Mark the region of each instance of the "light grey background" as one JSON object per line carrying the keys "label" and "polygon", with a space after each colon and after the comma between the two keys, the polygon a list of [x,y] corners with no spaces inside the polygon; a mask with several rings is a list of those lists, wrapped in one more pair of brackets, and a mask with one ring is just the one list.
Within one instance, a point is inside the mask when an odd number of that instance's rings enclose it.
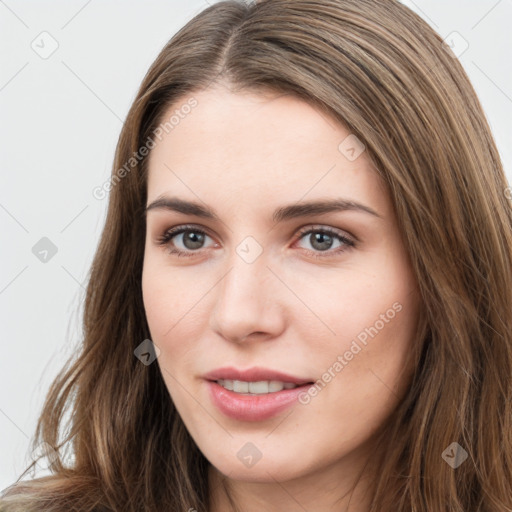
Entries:
{"label": "light grey background", "polygon": [[[207,5],[206,0],[130,2],[115,0],[24,1],[0,0],[0,39],[2,47],[0,74],[0,147],[1,153],[0,220],[2,232],[2,262],[0,272],[0,308],[2,323],[0,369],[0,490],[12,483],[29,462],[28,444],[49,385],[79,340],[81,311],[84,295],[83,284],[97,244],[106,213],[107,199],[96,200],[91,191],[109,178],[115,147],[122,123],[146,70],[163,46],[177,30]],[[460,58],[480,98],[494,133],[510,182],[512,178],[512,38],[510,28],[512,17],[512,0],[403,0],[420,15],[444,38],[455,31],[455,46],[470,44]],[[43,237],[50,238],[58,252],[44,264],[33,254],[32,247]],[[59,46],[51,56],[43,53],[52,50],[52,44]]]}

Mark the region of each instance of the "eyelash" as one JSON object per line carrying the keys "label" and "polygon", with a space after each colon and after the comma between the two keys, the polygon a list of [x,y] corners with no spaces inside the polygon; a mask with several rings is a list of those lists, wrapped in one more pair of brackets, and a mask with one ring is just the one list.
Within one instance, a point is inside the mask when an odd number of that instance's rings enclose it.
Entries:
{"label": "eyelash", "polygon": [[[322,258],[331,257],[335,254],[341,253],[355,246],[355,242],[351,239],[341,234],[336,230],[326,227],[319,228],[311,227],[300,229],[297,239],[297,241],[301,239],[306,235],[313,233],[317,233],[326,234],[335,238],[342,242],[344,245],[334,250],[320,251],[305,250],[316,258]],[[158,245],[164,246],[168,246],[173,238],[178,235],[189,231],[208,236],[208,233],[203,230],[192,225],[182,225],[168,230],[162,235],[157,238]],[[193,257],[202,250],[192,251],[194,250],[184,251],[172,247],[168,247],[168,252],[179,257]]]}

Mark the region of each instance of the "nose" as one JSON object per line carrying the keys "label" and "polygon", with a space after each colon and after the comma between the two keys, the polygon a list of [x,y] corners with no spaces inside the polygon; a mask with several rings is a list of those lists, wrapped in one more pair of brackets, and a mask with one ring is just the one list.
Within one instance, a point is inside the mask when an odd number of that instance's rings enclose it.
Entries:
{"label": "nose", "polygon": [[248,263],[236,254],[230,260],[231,264],[227,272],[216,287],[215,303],[212,310],[210,322],[211,329],[223,338],[234,343],[247,343],[258,340],[270,340],[278,337],[284,328],[285,322],[284,306],[281,300],[283,296],[284,289],[283,285],[268,268],[266,260],[262,254],[255,262]]}

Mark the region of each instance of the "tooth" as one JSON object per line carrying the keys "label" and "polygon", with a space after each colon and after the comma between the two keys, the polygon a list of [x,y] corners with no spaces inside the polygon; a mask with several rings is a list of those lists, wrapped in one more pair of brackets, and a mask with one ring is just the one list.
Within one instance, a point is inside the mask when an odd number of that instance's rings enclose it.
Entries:
{"label": "tooth", "polygon": [[283,388],[284,390],[284,385],[282,382],[276,381],[270,381],[268,387],[268,391],[271,392],[277,392],[282,390]]}
{"label": "tooth", "polygon": [[257,394],[268,393],[269,391],[268,381],[258,381],[256,382],[249,382],[249,393]]}
{"label": "tooth", "polygon": [[233,382],[233,391],[241,393],[248,393],[249,391],[249,383],[247,382],[235,380]]}
{"label": "tooth", "polygon": [[284,389],[293,389],[297,387],[297,385],[292,383],[284,383],[280,381],[263,381],[251,382],[223,379],[218,379],[217,383],[224,388],[238,393],[251,394],[265,394],[278,392]]}

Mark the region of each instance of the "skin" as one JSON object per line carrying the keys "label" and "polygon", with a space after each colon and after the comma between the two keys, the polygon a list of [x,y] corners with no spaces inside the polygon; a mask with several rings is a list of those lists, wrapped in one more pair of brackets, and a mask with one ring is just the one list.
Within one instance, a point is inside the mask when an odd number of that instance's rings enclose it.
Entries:
{"label": "skin", "polygon": [[[221,222],[158,208],[148,210],[142,285],[145,310],[153,341],[160,350],[159,363],[168,390],[191,436],[212,465],[210,475],[213,512],[230,510],[220,482],[224,478],[241,511],[367,511],[371,479],[357,478],[365,463],[376,464],[378,449],[373,443],[378,428],[388,419],[407,390],[413,372],[409,360],[420,305],[416,282],[398,228],[390,197],[365,151],[352,162],[338,147],[351,131],[305,102],[290,95],[237,92],[221,85],[192,94],[199,104],[157,143],[149,158],[147,205],[164,195],[200,202],[216,210]],[[246,369],[258,365],[316,381],[331,367],[332,380],[306,404],[297,403],[274,418],[258,422],[243,422],[226,417],[212,404],[203,374],[226,365]],[[331,212],[273,223],[272,214],[276,208],[296,202],[344,197],[374,209],[379,216],[359,211]],[[340,371],[332,371],[333,364],[350,349],[353,340],[397,303],[401,308],[363,347]],[[165,247],[157,243],[169,228],[190,223],[208,233],[200,245],[187,243],[183,234],[176,235]],[[300,228],[330,228],[356,242],[352,248],[333,236],[330,243],[315,243],[315,233],[300,235]],[[250,264],[237,254],[237,246],[250,235],[264,251]],[[250,468],[241,463],[236,453],[249,441],[261,451],[261,459]],[[194,254],[190,257],[178,257],[168,251],[172,246]],[[166,119],[186,101],[187,97],[171,107]]]}

